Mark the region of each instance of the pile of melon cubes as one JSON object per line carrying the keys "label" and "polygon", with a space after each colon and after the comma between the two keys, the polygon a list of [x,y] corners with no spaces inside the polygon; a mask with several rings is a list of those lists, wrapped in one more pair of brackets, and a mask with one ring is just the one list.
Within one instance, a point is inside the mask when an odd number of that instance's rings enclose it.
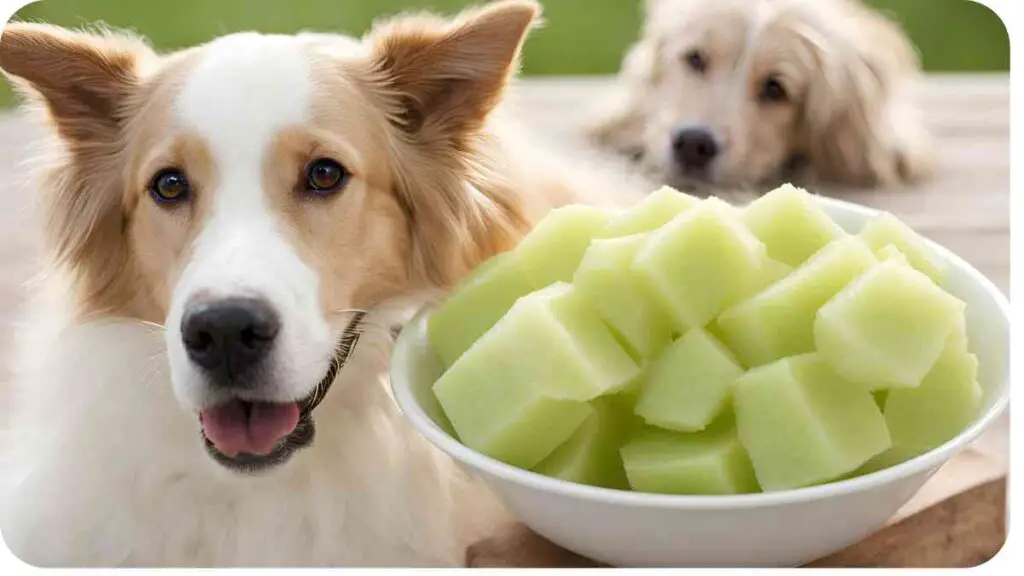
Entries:
{"label": "pile of melon cubes", "polygon": [[787,184],[742,207],[712,197],[700,199],[665,186],[623,212],[577,204],[550,211],[514,250],[497,255],[474,270],[428,318],[428,339],[446,368],[432,388],[459,442],[503,463],[570,482],[649,493],[706,495],[778,491],[828,483],[888,467],[937,447],[956,436],[977,416],[983,395],[977,381],[977,358],[968,350],[964,303],[942,288],[944,264],[921,236],[890,214],[882,212],[857,232],[846,232],[824,212],[811,193]]}

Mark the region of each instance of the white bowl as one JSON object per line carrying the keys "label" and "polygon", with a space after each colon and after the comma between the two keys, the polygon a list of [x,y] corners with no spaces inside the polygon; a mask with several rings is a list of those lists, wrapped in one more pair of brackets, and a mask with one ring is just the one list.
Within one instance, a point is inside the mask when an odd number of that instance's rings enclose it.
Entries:
{"label": "white bowl", "polygon": [[[944,288],[966,302],[967,330],[971,348],[979,359],[978,380],[985,393],[980,417],[955,438],[928,453],[885,470],[830,484],[773,493],[727,496],[682,496],[649,494],[598,488],[566,482],[512,467],[467,448],[454,439],[430,389],[443,369],[425,339],[428,310],[421,311],[400,335],[391,361],[391,381],[396,401],[412,426],[433,444],[483,477],[505,504],[525,525],[566,549],[613,566],[650,567],[719,566],[795,567],[826,556],[858,542],[884,525],[943,464],[978,437],[995,421],[1008,404],[1009,338],[1009,305],[1003,294],[978,271],[951,252],[933,243],[934,249],[949,263],[949,276]],[[829,215],[848,231],[857,231],[877,211],[834,199],[819,198]]]}

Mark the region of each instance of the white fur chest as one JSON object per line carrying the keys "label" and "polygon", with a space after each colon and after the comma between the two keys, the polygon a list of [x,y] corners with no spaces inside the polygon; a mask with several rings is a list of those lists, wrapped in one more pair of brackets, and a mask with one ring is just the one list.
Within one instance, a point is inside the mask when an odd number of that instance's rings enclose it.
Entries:
{"label": "white fur chest", "polygon": [[4,448],[0,527],[8,545],[20,558],[37,565],[106,566],[451,566],[463,562],[463,552],[475,530],[459,517],[468,516],[483,524],[497,512],[491,497],[404,425],[383,386],[379,351],[371,344],[355,356],[316,413],[317,439],[282,467],[264,475],[247,477],[222,469],[204,453],[195,416],[182,411],[170,390],[160,332],[134,323],[74,328],[48,347],[26,341],[35,350],[51,350],[19,379],[21,398],[14,410],[13,442]]}

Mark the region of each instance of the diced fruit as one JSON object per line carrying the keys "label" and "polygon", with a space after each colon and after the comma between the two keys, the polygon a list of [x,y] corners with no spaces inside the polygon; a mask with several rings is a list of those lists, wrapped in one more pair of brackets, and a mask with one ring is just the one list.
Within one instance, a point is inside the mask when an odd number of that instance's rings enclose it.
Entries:
{"label": "diced fruit", "polygon": [[889,392],[885,405],[884,413],[894,446],[925,451],[941,445],[955,437],[978,416],[982,399],[982,390],[977,381],[978,362],[976,356],[968,352],[956,334],[951,334],[942,353],[919,387],[910,389],[894,389]]}
{"label": "diced fruit", "polygon": [[924,274],[892,258],[875,265],[848,285],[818,311],[814,327],[816,349],[821,352],[837,372],[847,379],[874,389],[902,387],[913,388],[918,387],[940,354],[948,336],[958,323],[965,310],[964,303],[938,287]]}
{"label": "diced fruit", "polygon": [[661,350],[671,339],[671,331],[663,315],[651,305],[638,284],[635,276],[629,272],[636,255],[647,239],[646,234],[637,234],[625,237],[595,240],[584,256],[572,280],[576,290],[625,341],[638,359],[645,363]]}
{"label": "diced fruit", "polygon": [[857,237],[847,237],[830,244],[815,254],[796,270],[753,297],[737,304],[724,312],[716,321],[724,342],[735,352],[740,361],[749,367],[763,365],[784,357],[815,351],[814,326],[817,310],[844,287],[878,261],[872,253]]}
{"label": "diced fruit", "polygon": [[703,329],[695,328],[690,330],[682,337],[665,349],[649,370],[635,410],[648,424],[671,430],[689,432],[702,430],[720,414],[725,405],[732,382],[743,373],[743,369],[736,361],[731,352]]}
{"label": "diced fruit", "polygon": [[432,347],[442,360],[445,366],[451,366],[464,352],[502,317],[518,299],[533,290],[514,253],[506,252],[492,257],[474,270],[453,290],[452,294],[430,317],[428,324],[428,338]]}
{"label": "diced fruit", "polygon": [[492,457],[522,467],[531,468],[566,440],[592,410],[586,402],[598,396],[619,390],[638,377],[640,370],[597,317],[579,302],[569,284],[557,283],[519,299],[505,316],[454,363],[435,384],[433,390],[461,441],[468,446]]}
{"label": "diced fruit", "polygon": [[680,333],[691,327],[703,327],[745,293],[764,264],[765,246],[743,227],[728,204],[716,198],[708,198],[650,234],[649,241],[638,253],[633,266],[649,295],[654,298],[673,321],[673,329]]}
{"label": "diced fruit", "polygon": [[613,489],[628,489],[629,485],[625,475],[619,451],[629,432],[630,413],[622,409],[611,397],[595,399],[592,403],[594,410],[573,435],[533,469],[537,473],[571,482]]}
{"label": "diced fruit", "polygon": [[939,285],[943,284],[945,273],[945,264],[928,244],[925,239],[906,224],[890,213],[883,212],[867,223],[858,235],[875,251],[885,250],[887,245],[892,245],[905,255],[910,265],[926,275]]}
{"label": "diced fruit", "polygon": [[668,186],[664,186],[647,196],[626,212],[611,218],[603,234],[606,237],[618,237],[650,232],[666,224],[682,212],[699,204],[700,200],[693,196],[678,191]]}
{"label": "diced fruit", "polygon": [[750,370],[733,384],[733,401],[739,436],[751,459],[760,485],[765,492],[798,488],[831,481],[858,468],[871,458],[889,449],[892,444],[882,415],[871,394],[862,386],[846,381],[836,374],[817,353],[790,357]]}
{"label": "diced fruit", "polygon": [[677,433],[650,427],[642,429],[621,449],[622,460],[630,485],[634,490],[648,493],[714,495],[753,493],[759,490],[750,461],[738,437],[731,417],[724,416],[704,431],[695,433]]}
{"label": "diced fruit", "polygon": [[753,234],[765,244],[768,256],[792,267],[796,267],[829,243],[846,235],[843,229],[831,219],[806,190],[786,184],[768,193],[747,205],[743,210],[743,221]]}
{"label": "diced fruit", "polygon": [[578,484],[662,494],[729,494],[788,490],[843,480],[891,467],[943,445],[976,420],[983,402],[978,360],[969,347],[966,304],[940,286],[946,264],[928,241],[885,212],[856,233],[848,233],[831,220],[814,195],[787,184],[740,208],[713,197],[702,200],[664,186],[624,212],[577,204],[553,210],[512,252],[495,256],[469,273],[428,321],[428,341],[436,353],[433,396],[424,406],[442,427],[470,449],[517,467]]}
{"label": "diced fruit", "polygon": [[547,213],[523,239],[515,250],[530,281],[538,289],[557,282],[569,282],[592,240],[601,235],[613,213],[606,209],[588,205],[574,204],[556,208]]}

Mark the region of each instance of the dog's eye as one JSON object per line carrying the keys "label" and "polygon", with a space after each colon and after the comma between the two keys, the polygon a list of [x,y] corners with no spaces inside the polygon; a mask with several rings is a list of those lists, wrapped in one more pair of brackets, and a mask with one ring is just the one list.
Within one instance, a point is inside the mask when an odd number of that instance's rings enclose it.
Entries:
{"label": "dog's eye", "polygon": [[341,165],[332,159],[321,158],[309,163],[306,168],[306,190],[314,194],[324,196],[332,194],[342,188],[348,182],[349,172]]}
{"label": "dog's eye", "polygon": [[769,77],[764,82],[761,87],[759,95],[759,99],[764,102],[782,102],[788,99],[787,92],[780,82],[775,77]]}
{"label": "dog's eye", "polygon": [[693,70],[699,73],[703,73],[706,71],[708,64],[708,60],[705,54],[700,49],[695,49],[686,53],[683,58],[684,62]]}
{"label": "dog's eye", "polygon": [[153,178],[149,186],[150,195],[158,202],[163,203],[173,203],[182,201],[188,198],[190,191],[190,185],[185,175],[181,170],[174,168],[168,168],[158,172]]}

